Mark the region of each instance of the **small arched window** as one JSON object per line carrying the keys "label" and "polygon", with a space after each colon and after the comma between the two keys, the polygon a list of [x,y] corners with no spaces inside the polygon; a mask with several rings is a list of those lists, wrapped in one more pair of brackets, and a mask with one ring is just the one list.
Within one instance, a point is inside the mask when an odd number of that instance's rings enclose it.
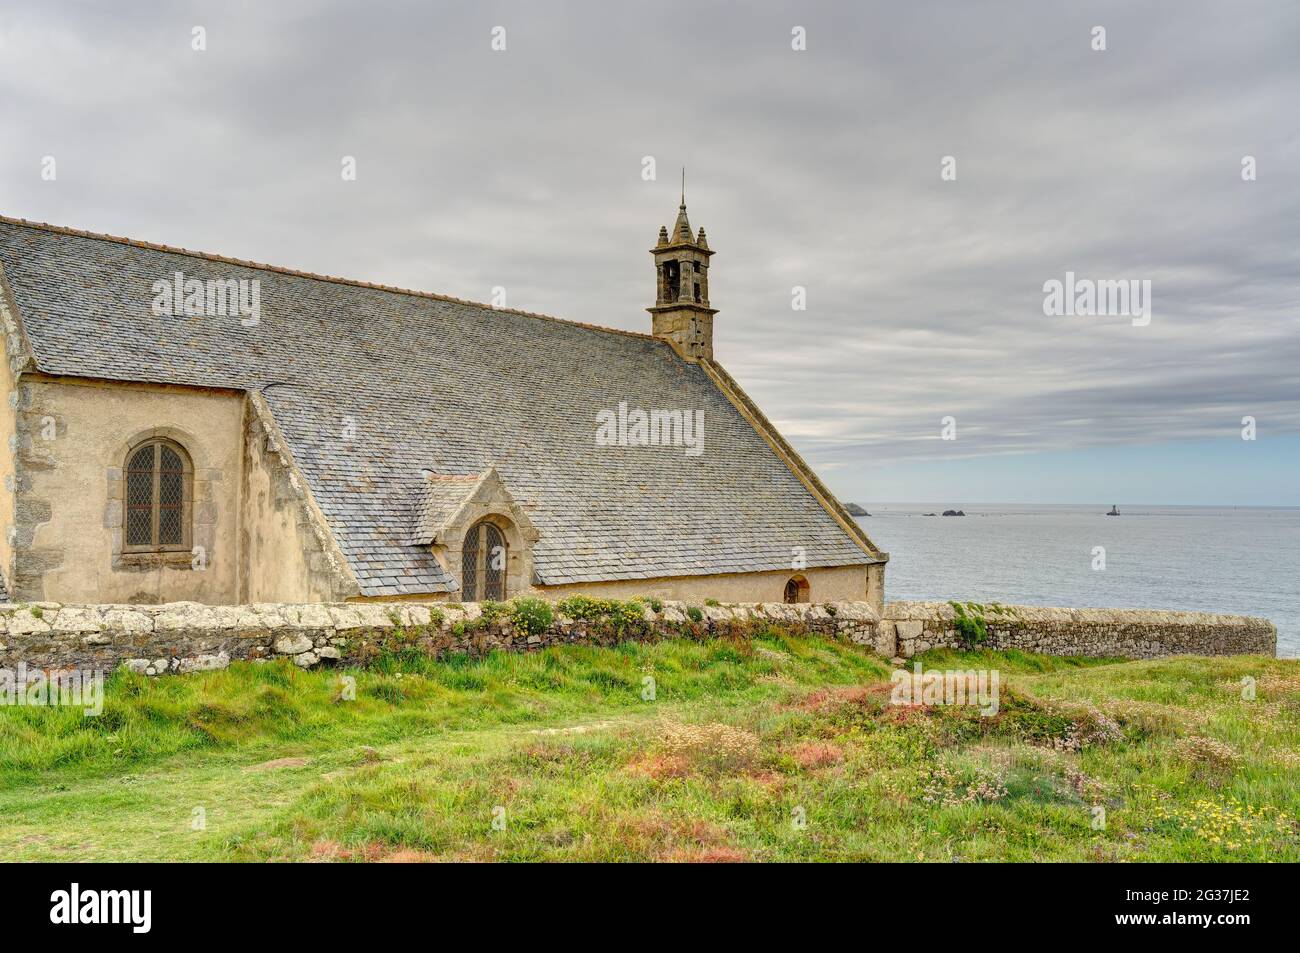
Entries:
{"label": "small arched window", "polygon": [[679,297],[680,283],[681,279],[679,266],[676,261],[667,261],[664,267],[666,291],[666,301],[671,302],[677,301]]}
{"label": "small arched window", "polygon": [[787,581],[784,591],[784,602],[788,604],[805,603],[810,602],[810,588],[806,579],[801,576],[794,576]]}
{"label": "small arched window", "polygon": [[506,595],[506,577],[508,561],[507,543],[499,527],[486,520],[474,525],[466,535],[462,550],[462,601],[473,602],[488,600],[503,600]]}
{"label": "small arched window", "polygon": [[124,551],[141,552],[189,551],[190,547],[190,524],[192,471],[188,455],[179,445],[167,440],[151,440],[134,448],[129,452],[124,470]]}

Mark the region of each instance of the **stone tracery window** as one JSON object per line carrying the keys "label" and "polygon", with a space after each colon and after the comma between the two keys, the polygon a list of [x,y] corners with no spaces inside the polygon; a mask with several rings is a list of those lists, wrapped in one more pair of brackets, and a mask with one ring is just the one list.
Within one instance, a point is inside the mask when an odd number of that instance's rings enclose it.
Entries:
{"label": "stone tracery window", "polygon": [[483,520],[473,526],[466,535],[462,548],[462,601],[473,602],[488,600],[503,600],[506,595],[506,581],[508,552],[505,538],[500,528],[491,522]]}
{"label": "stone tracery window", "polygon": [[123,551],[129,552],[189,551],[191,532],[192,469],[188,455],[180,445],[168,440],[154,439],[135,447],[129,452],[123,474],[124,504]]}

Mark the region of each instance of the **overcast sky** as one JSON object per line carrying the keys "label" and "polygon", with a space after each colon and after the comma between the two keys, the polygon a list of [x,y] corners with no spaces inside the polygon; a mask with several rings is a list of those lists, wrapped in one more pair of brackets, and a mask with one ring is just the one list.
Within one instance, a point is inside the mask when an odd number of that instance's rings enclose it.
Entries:
{"label": "overcast sky", "polygon": [[[485,301],[501,285],[511,306],[624,329],[648,330],[654,276],[648,249],[676,212],[680,167],[686,164],[689,213],[716,251],[710,277],[717,356],[844,499],[862,500],[1300,504],[1300,3],[1277,2],[1156,2],[676,3],[61,3],[4,1],[0,31],[0,213]],[[1044,283],[1070,271],[1082,278],[1150,280],[1153,314],[1145,327],[1124,316],[1044,316]],[[807,288],[807,311],[791,309],[792,287]],[[1257,419],[1258,440],[1240,439],[1245,415]],[[342,156],[356,157],[356,181],[341,177]],[[941,440],[943,417],[955,417],[957,440]],[[940,178],[943,157],[955,157],[956,181]],[[43,157],[56,158],[57,179],[41,179]],[[792,50],[792,28],[804,27],[807,50]],[[1256,180],[1242,180],[1243,157],[1255,157]],[[655,157],[657,181],[642,179],[645,156]],[[504,27],[505,51],[493,51],[493,27]],[[1095,51],[1094,26],[1105,27],[1105,51]],[[200,25],[207,49],[192,49]]]}

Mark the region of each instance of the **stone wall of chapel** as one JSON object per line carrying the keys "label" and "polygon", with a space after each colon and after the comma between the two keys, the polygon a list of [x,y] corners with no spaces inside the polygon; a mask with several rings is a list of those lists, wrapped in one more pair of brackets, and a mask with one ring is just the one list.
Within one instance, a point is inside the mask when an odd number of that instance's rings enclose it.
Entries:
{"label": "stone wall of chapel", "polygon": [[[237,598],[239,497],[243,395],[234,392],[92,381],[22,375],[15,391],[14,509],[11,536],[13,552],[10,592],[13,600],[149,604],[183,600],[214,604],[234,602]],[[187,482],[192,551],[163,554],[123,553],[123,469],[129,447],[149,437],[163,437],[182,445],[192,462],[192,479]]]}

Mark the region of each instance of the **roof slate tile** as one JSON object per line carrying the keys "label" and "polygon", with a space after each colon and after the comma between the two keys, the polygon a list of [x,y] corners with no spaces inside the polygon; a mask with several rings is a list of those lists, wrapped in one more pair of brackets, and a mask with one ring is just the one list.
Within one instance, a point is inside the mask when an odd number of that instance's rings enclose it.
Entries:
{"label": "roof slate tile", "polygon": [[[428,500],[428,474],[469,479],[492,465],[541,533],[534,550],[535,582],[543,584],[789,569],[797,546],[805,549],[807,566],[859,565],[877,561],[851,539],[697,365],[686,363],[664,342],[639,335],[411,292],[383,289],[0,220],[0,256],[40,370],[53,374],[261,391],[365,595],[452,591],[456,587],[426,546],[410,544],[421,513],[437,515],[448,500]],[[178,273],[203,280],[254,279],[260,282],[260,321],[248,328],[238,318],[154,315],[152,284]],[[693,457],[681,446],[598,446],[598,414],[618,410],[621,401],[630,409],[703,412],[703,452]]]}

